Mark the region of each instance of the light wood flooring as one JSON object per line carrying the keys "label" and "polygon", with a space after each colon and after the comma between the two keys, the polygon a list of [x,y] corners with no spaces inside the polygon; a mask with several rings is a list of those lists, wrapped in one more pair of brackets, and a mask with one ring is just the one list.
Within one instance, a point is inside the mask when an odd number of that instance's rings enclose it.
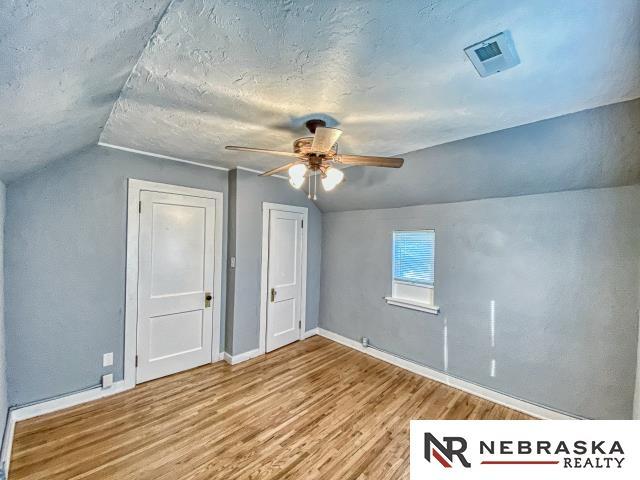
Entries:
{"label": "light wood flooring", "polygon": [[236,366],[220,362],[140,385],[130,391],[59,412],[17,423],[9,480],[147,479],[160,480],[233,479],[408,479],[409,455],[408,427],[410,419],[526,419],[525,415],[411,373],[321,337],[316,336]]}

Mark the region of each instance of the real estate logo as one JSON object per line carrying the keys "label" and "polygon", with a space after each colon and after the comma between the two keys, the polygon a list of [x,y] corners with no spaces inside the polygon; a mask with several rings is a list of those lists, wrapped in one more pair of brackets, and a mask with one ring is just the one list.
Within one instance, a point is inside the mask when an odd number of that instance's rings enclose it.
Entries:
{"label": "real estate logo", "polygon": [[555,478],[569,478],[573,476],[582,478],[615,479],[640,478],[638,455],[640,451],[640,436],[637,432],[637,423],[631,421],[411,421],[411,479],[468,478],[490,478],[498,480],[502,478],[539,479],[541,475],[549,475]]}
{"label": "real estate logo", "polygon": [[443,440],[446,446],[438,440],[430,432],[424,433],[424,444],[425,458],[429,463],[432,457],[440,463],[444,468],[452,468],[453,458],[457,457],[460,463],[466,468],[470,468],[471,465],[463,455],[467,448],[467,441],[462,437],[444,437]]}

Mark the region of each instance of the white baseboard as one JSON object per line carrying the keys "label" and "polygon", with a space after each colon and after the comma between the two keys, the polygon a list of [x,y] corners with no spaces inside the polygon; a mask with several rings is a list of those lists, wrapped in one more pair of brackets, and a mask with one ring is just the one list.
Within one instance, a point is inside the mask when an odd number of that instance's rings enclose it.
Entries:
{"label": "white baseboard", "polygon": [[359,342],[327,330],[320,328],[319,335],[346,346],[376,358],[435,381],[439,382],[473,395],[507,407],[537,418],[551,420],[575,420],[576,417],[550,409],[519,399],[515,398],[441,372],[375,349],[370,347],[365,349]]}
{"label": "white baseboard", "polygon": [[[226,362],[231,365],[235,365],[242,362],[247,361],[261,355],[265,353],[258,349],[253,350],[236,355],[232,355],[226,352],[221,352],[221,355]],[[319,328],[314,328],[303,333],[303,339],[319,334]]]}
{"label": "white baseboard", "polygon": [[304,339],[317,335],[319,335],[319,328],[315,328],[313,329],[305,331],[303,336],[304,338]]}
{"label": "white baseboard", "polygon": [[124,380],[113,383],[112,387],[104,389],[99,387],[47,401],[19,408],[12,411],[16,421],[24,420],[79,405],[80,404],[96,400],[129,390],[131,388],[125,386]]}
{"label": "white baseboard", "polygon": [[259,349],[253,350],[236,355],[232,355],[224,351],[224,360],[231,365],[235,365],[242,362],[247,361],[256,357],[263,353]]}
{"label": "white baseboard", "polygon": [[99,387],[35,404],[11,410],[9,414],[1,453],[0,460],[5,466],[5,475],[8,476],[11,453],[16,422],[32,418],[103,398],[129,390],[131,387],[125,385],[124,380],[113,383],[112,387],[104,389]]}

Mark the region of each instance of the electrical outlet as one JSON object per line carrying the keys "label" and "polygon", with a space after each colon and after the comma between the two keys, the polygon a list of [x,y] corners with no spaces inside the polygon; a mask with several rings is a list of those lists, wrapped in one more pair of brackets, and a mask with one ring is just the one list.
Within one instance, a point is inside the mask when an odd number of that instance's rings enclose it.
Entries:
{"label": "electrical outlet", "polygon": [[103,367],[113,366],[113,352],[108,352],[110,353],[105,353],[103,356]]}
{"label": "electrical outlet", "polygon": [[230,256],[230,266],[233,270],[236,266],[236,257],[232,256],[231,258]]}
{"label": "electrical outlet", "polygon": [[102,375],[102,387],[103,389],[110,388],[113,384],[113,374]]}

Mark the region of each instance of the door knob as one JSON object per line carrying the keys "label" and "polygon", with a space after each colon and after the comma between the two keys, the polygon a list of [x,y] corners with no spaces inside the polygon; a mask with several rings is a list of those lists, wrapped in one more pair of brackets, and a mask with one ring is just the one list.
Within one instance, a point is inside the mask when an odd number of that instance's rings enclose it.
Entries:
{"label": "door knob", "polygon": [[211,307],[212,295],[210,292],[205,292],[205,308],[207,308]]}
{"label": "door knob", "polygon": [[271,302],[274,302],[277,293],[275,289],[276,288],[271,288],[270,294],[271,298]]}

